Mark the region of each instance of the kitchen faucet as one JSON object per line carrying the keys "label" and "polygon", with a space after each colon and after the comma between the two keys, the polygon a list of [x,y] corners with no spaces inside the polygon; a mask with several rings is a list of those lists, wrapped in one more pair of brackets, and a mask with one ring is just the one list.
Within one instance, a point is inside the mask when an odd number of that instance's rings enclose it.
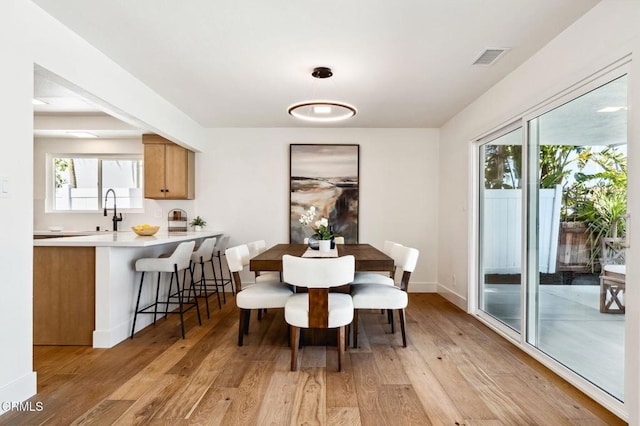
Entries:
{"label": "kitchen faucet", "polygon": [[108,189],[105,195],[104,206],[104,215],[106,218],[107,214],[107,201],[109,193],[113,193],[114,202],[113,215],[112,219],[113,225],[113,232],[117,231],[117,224],[118,222],[123,220],[121,212],[118,218],[116,204],[116,195],[114,190],[110,188],[111,189]]}

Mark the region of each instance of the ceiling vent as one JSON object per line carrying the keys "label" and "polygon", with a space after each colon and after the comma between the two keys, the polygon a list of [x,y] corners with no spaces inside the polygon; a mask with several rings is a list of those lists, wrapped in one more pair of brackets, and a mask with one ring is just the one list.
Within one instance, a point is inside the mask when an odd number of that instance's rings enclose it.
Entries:
{"label": "ceiling vent", "polygon": [[489,48],[485,49],[473,63],[473,65],[490,65],[494,63],[501,57],[510,49],[507,48]]}

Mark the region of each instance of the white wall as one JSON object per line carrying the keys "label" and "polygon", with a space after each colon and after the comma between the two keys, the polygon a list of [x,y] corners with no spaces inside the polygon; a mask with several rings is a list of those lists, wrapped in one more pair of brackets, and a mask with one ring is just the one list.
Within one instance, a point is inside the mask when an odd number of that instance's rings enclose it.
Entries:
{"label": "white wall", "polygon": [[[33,222],[34,230],[47,230],[49,226],[61,226],[67,231],[95,231],[96,226],[100,226],[101,230],[112,230],[111,214],[104,218],[102,211],[92,213],[46,212],[46,164],[46,153],[104,154],[130,154],[143,155],[143,147],[141,138],[129,139],[86,139],[68,138],[48,139],[35,138],[34,143],[34,218]],[[119,230],[127,230],[137,224],[147,223],[167,227],[167,214],[171,209],[180,208],[186,211],[189,218],[195,217],[195,202],[191,200],[172,200],[168,201],[143,199],[144,212],[128,212],[118,209],[123,215],[123,220],[119,225]]]}
{"label": "white wall", "polygon": [[32,246],[33,218],[33,116],[32,105],[34,64],[39,65],[74,83],[92,93],[117,110],[126,111],[139,121],[166,137],[197,150],[203,142],[204,132],[195,122],[105,56],[29,1],[21,0],[3,0],[0,4],[0,52],[2,63],[0,70],[0,84],[1,88],[0,107],[3,136],[0,140],[0,177],[8,179],[10,189],[9,198],[0,198],[0,266],[3,295],[0,299],[0,322],[3,331],[0,340],[0,402],[19,402],[36,393],[36,376],[32,366]]}
{"label": "white wall", "polygon": [[[458,114],[441,128],[440,151],[440,178],[441,186],[438,247],[440,255],[438,261],[438,281],[441,285],[440,292],[466,310],[469,278],[474,273],[472,261],[469,257],[470,243],[473,239],[472,231],[471,162],[472,146],[471,141],[488,132],[508,123],[513,119],[583,80],[632,52],[637,56],[640,51],[639,31],[640,13],[640,2],[632,0],[604,0],[515,71]],[[631,131],[628,145],[629,159],[629,210],[631,214],[629,225],[630,240],[628,282],[635,282],[640,273],[633,270],[633,264],[640,264],[640,252],[632,248],[640,246],[640,214],[636,213],[639,209],[640,179],[635,162],[640,156],[640,142],[637,129],[640,122],[640,114],[632,105],[640,105],[640,93],[638,89],[638,65],[634,63],[630,81],[631,91],[629,117]],[[628,303],[626,315],[626,364],[625,407],[631,424],[639,424],[638,393],[639,372],[638,365],[640,327],[637,303]],[[626,300],[638,301],[640,292],[636,286],[628,286]]]}
{"label": "white wall", "polygon": [[[631,67],[631,74],[633,78],[630,84],[629,104],[633,107],[628,111],[629,132],[628,157],[630,166],[628,170],[628,211],[631,216],[628,222],[628,239],[629,247],[626,252],[627,260],[627,272],[630,282],[637,282],[640,275],[640,244],[640,192],[640,168],[637,163],[640,158],[640,109],[636,106],[640,105],[640,61],[637,56],[640,51],[640,35],[636,35],[633,45],[635,59]],[[633,302],[626,307],[625,316],[626,325],[625,334],[625,393],[628,397],[627,411],[629,424],[634,425],[640,424],[640,305],[640,287],[631,284],[626,290],[625,298]],[[640,9],[635,12],[635,22],[640,22]]]}
{"label": "white wall", "polygon": [[0,198],[0,263],[2,296],[0,300],[0,324],[2,328],[0,339],[0,403],[25,400],[36,392],[36,377],[32,367],[32,228],[32,166],[31,161],[33,149],[32,136],[32,120],[33,66],[28,47],[24,11],[18,6],[19,0],[4,1],[0,13],[0,49],[2,60],[0,71],[0,111],[2,134],[0,141],[0,178],[9,179],[9,198]]}
{"label": "white wall", "polygon": [[288,241],[289,199],[289,144],[296,143],[360,144],[360,241],[380,247],[387,238],[420,249],[418,266],[412,277],[412,291],[433,291],[436,280],[438,208],[439,187],[438,180],[438,131],[433,129],[372,129],[270,128],[266,129],[209,129],[209,145],[196,158],[198,196],[196,201],[197,213],[205,218],[210,229],[222,229],[231,235],[231,245],[263,238],[270,245]]}

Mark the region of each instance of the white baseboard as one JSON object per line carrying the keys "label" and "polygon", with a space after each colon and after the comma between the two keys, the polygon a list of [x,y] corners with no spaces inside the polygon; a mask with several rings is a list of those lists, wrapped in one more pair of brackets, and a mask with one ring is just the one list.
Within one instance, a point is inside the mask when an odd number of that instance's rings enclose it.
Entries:
{"label": "white baseboard", "polygon": [[448,288],[444,286],[437,284],[437,293],[461,309],[466,312],[468,311],[467,300],[466,298],[452,291]]}
{"label": "white baseboard", "polygon": [[36,395],[37,389],[37,373],[33,371],[0,388],[0,415],[10,410],[12,403],[20,403]]}

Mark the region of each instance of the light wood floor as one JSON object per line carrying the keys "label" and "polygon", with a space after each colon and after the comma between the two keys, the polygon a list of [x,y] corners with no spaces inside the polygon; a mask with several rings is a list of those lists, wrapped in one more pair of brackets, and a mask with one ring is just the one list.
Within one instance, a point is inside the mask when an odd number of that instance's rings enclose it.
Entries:
{"label": "light wood floor", "polygon": [[38,394],[30,401],[43,403],[41,412],[10,412],[0,417],[0,424],[14,425],[121,424],[194,424],[249,425],[253,424],[406,425],[489,425],[605,425],[624,424],[620,420],[480,323],[439,296],[432,294],[411,294],[407,312],[408,348],[401,348],[399,332],[391,335],[384,315],[371,311],[360,314],[359,348],[348,350],[343,372],[337,373],[336,348],[304,347],[300,353],[301,369],[290,373],[290,356],[282,310],[270,310],[262,322],[252,316],[251,329],[243,347],[237,347],[238,314],[233,298],[229,298],[221,311],[213,306],[211,319],[204,318],[200,328],[192,314],[189,319],[186,340],[181,339],[177,315],[139,332],[134,338],[110,349],[95,349],[84,347],[34,347],[34,362],[38,377]]}

